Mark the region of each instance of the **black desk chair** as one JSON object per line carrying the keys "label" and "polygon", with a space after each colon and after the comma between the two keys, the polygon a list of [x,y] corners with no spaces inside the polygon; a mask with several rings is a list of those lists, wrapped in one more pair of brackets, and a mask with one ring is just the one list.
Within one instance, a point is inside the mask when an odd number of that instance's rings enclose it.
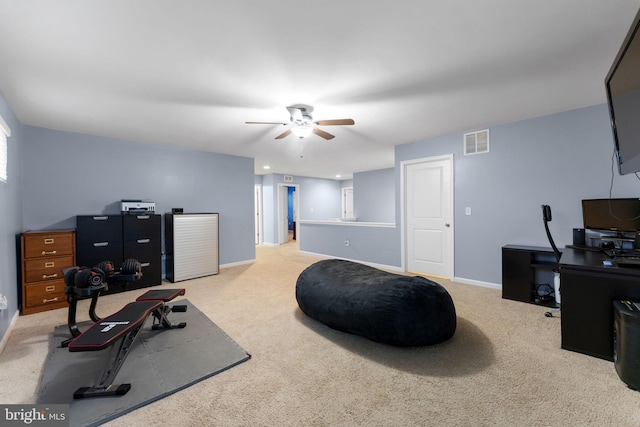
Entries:
{"label": "black desk chair", "polygon": [[[561,254],[554,242],[547,223],[552,220],[551,209],[549,205],[542,205],[543,219],[545,230],[550,244],[553,250],[556,260],[556,264],[553,270],[554,274],[554,294],[556,302],[559,306],[561,302],[560,293],[560,276],[559,271]],[[545,312],[545,316],[552,317],[554,313],[560,313],[560,308],[555,308]]]}

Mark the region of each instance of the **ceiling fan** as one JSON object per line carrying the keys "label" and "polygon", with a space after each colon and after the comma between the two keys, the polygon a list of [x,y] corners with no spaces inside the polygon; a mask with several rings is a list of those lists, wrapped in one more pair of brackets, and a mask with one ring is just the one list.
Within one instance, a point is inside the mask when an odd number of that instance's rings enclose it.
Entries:
{"label": "ceiling fan", "polygon": [[316,127],[317,126],[355,125],[354,119],[338,119],[314,121],[312,114],[314,107],[302,104],[298,104],[292,106],[286,107],[290,114],[290,123],[274,122],[261,122],[249,121],[244,123],[249,124],[273,124],[286,125],[293,124],[294,126],[281,134],[275,137],[275,139],[282,139],[292,133],[300,138],[306,137],[313,133],[327,140],[333,139],[335,136]]}

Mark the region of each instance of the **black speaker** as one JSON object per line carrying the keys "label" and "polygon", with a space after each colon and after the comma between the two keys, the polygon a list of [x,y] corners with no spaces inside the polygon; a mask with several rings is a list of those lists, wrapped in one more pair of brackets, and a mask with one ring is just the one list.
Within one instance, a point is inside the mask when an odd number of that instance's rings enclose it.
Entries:
{"label": "black speaker", "polygon": [[629,388],[636,390],[640,390],[640,303],[626,300],[616,300],[613,302],[614,314],[614,335],[613,340],[614,362],[615,370],[622,381],[627,384]]}
{"label": "black speaker", "polygon": [[581,228],[580,228],[574,228],[573,231],[573,245],[576,246],[586,246],[585,229]]}

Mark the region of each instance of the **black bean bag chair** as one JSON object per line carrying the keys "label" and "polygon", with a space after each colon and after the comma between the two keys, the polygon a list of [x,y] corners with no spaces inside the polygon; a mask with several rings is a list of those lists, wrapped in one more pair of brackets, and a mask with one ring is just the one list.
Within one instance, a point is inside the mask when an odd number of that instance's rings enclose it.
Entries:
{"label": "black bean bag chair", "polygon": [[414,346],[431,345],[443,342],[452,337],[456,328],[456,315],[453,301],[444,287],[423,277],[398,275],[350,261],[335,259],[330,259],[315,263],[304,270],[297,279],[296,288],[296,299],[302,312],[334,329],[362,336],[375,341],[398,346]]}

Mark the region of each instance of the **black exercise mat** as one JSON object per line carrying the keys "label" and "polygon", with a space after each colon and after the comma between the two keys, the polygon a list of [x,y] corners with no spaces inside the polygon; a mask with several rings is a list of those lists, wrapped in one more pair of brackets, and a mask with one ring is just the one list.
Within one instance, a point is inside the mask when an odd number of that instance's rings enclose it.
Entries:
{"label": "black exercise mat", "polygon": [[[187,305],[187,311],[170,313],[168,317],[172,323],[187,322],[185,329],[151,331],[152,317],[148,319],[114,382],[115,384],[130,383],[132,388],[126,395],[115,397],[98,397],[74,400],[72,395],[79,387],[92,386],[104,367],[109,350],[82,352],[72,352],[60,347],[61,342],[70,337],[67,325],[57,326],[50,338],[50,351],[46,361],[37,403],[48,404],[69,404],[70,426],[97,426],[152,402],[160,399],[250,359],[252,357],[208,318],[187,300],[180,300],[175,303]],[[84,330],[89,324],[81,324],[79,329]]]}

